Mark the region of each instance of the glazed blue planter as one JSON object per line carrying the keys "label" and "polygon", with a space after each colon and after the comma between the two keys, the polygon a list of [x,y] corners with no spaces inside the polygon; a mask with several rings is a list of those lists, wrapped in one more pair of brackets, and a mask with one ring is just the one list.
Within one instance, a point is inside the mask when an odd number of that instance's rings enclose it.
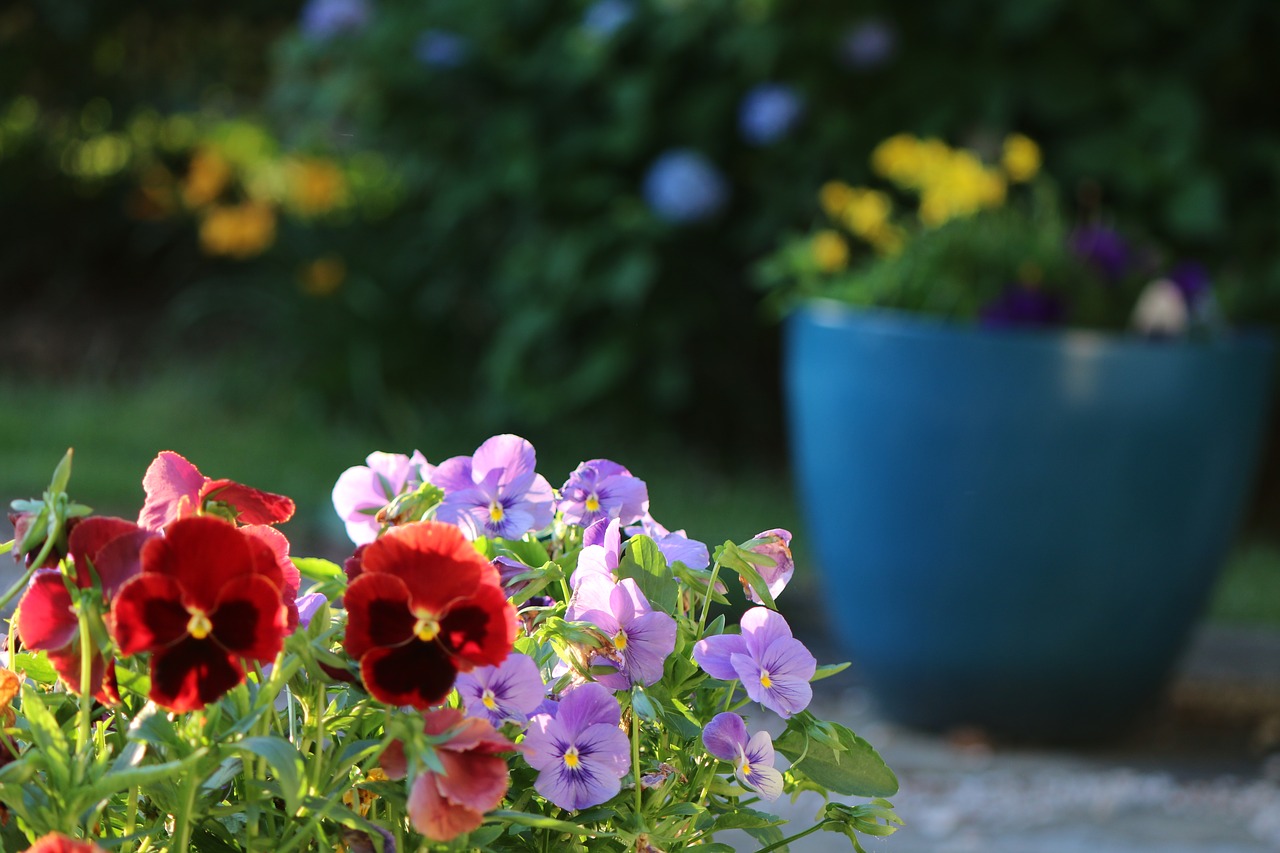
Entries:
{"label": "glazed blue planter", "polygon": [[1203,343],[1145,341],[1087,333],[985,330],[895,313],[856,311],[836,303],[815,302],[790,316],[785,332],[784,369],[793,460],[803,510],[822,571],[830,624],[884,713],[901,723],[933,729],[972,724],[1013,736],[1062,739],[1104,735],[1125,726],[1157,701],[1233,541],[1256,467],[1271,387],[1274,345],[1266,335],[1238,335]]}

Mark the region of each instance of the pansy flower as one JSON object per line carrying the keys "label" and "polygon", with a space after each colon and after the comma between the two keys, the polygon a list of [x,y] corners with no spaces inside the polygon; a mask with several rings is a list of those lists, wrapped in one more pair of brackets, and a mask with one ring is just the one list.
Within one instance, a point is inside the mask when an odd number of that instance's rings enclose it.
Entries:
{"label": "pansy flower", "polygon": [[515,612],[501,586],[497,570],[478,553],[457,527],[433,520],[402,525],[367,545],[362,555],[360,575],[350,583],[344,598],[348,617],[344,646],[349,656],[359,661],[362,679],[371,696],[389,705],[409,705],[423,709],[443,702],[453,687],[457,673],[480,666],[501,664],[511,650],[516,630]]}
{"label": "pansy flower", "polygon": [[212,503],[220,505],[235,522],[246,524],[277,524],[288,520],[294,515],[295,505],[291,498],[245,486],[228,479],[212,479],[203,475],[192,463],[173,451],[161,451],[147,469],[142,482],[146,497],[138,519],[139,526],[149,530],[159,530],[173,520],[207,511]]}
{"label": "pansy flower", "polygon": [[433,470],[421,453],[415,450],[412,456],[375,451],[367,457],[365,466],[352,466],[340,475],[332,491],[332,501],[337,514],[344,522],[348,535],[354,544],[359,545],[374,541],[383,526],[377,518],[378,513],[401,494],[418,488],[430,475]]}
{"label": "pansy flower", "polygon": [[[432,842],[447,842],[462,834],[478,829],[483,822],[484,814],[498,807],[510,786],[507,761],[496,753],[514,751],[516,746],[497,732],[487,720],[464,716],[458,709],[438,708],[425,713],[424,728],[427,735],[435,737],[449,734],[445,742],[434,744],[435,754],[443,768],[442,774],[426,769],[414,780],[407,804],[409,819],[415,829]],[[381,765],[389,779],[405,778],[408,769],[403,744],[395,740],[382,755]]]}
{"label": "pansy flower", "polygon": [[528,763],[539,772],[535,785],[535,791],[559,807],[570,810],[578,810],[606,802],[621,790],[621,779],[629,770],[629,740],[619,728],[620,707],[609,691],[599,684],[587,683],[566,691],[555,709],[555,714],[537,714],[530,720],[530,727],[522,744],[522,750]]}
{"label": "pansy flower", "polygon": [[572,588],[576,589],[583,578],[590,574],[595,574],[611,579],[619,564],[621,544],[620,525],[618,519],[600,519],[585,529],[583,536],[583,547],[579,554],[575,569],[570,579]]}
{"label": "pansy flower", "polygon": [[622,524],[629,524],[639,519],[647,512],[649,501],[646,484],[617,463],[602,458],[583,462],[573,471],[561,489],[561,499],[558,506],[566,523],[586,527],[600,520],[619,519]]}
{"label": "pansy flower", "polygon": [[[17,615],[17,631],[26,648],[45,651],[62,681],[74,692],[79,692],[81,685],[81,651],[76,604],[61,572],[55,569],[40,569],[35,574],[20,604]],[[103,612],[123,584],[141,571],[140,553],[145,541],[156,535],[124,519],[109,517],[90,517],[77,524],[68,535],[69,577],[78,589],[91,589],[96,582],[102,592]],[[114,674],[111,659],[96,648],[91,663],[91,680],[96,698],[105,703],[115,699]]]}
{"label": "pansy flower", "polygon": [[[794,562],[790,549],[791,533],[784,529],[771,529],[758,534],[744,546],[746,550],[772,561],[771,564],[752,564],[764,580],[770,595],[776,600],[788,584],[794,573]],[[742,584],[747,597],[756,604],[764,604],[753,588],[743,579]]]}
{"label": "pansy flower", "polygon": [[529,716],[541,705],[547,691],[536,662],[527,655],[512,652],[499,666],[478,667],[471,672],[458,674],[456,686],[469,716],[487,719],[496,727],[507,721],[512,721],[522,726],[526,724]]}
{"label": "pansy flower", "polygon": [[782,794],[783,780],[781,773],[774,767],[775,758],[771,735],[763,730],[749,737],[743,718],[736,714],[725,712],[714,717],[704,729],[702,738],[707,751],[715,757],[733,764],[735,775],[744,786],[760,794],[764,799],[774,800]]}
{"label": "pansy flower", "polygon": [[27,849],[27,853],[107,853],[103,848],[90,841],[75,839],[59,833],[49,833],[38,839]]}
{"label": "pansy flower", "polygon": [[690,569],[699,570],[707,568],[710,564],[709,550],[704,543],[689,538],[684,530],[669,531],[647,513],[636,524],[628,527],[625,532],[630,536],[645,535],[653,540],[670,566],[679,561]]}
{"label": "pansy flower", "polygon": [[741,634],[726,634],[707,637],[695,644],[693,654],[697,663],[712,677],[725,681],[740,680],[750,698],[785,718],[806,708],[813,697],[810,682],[816,672],[816,660],[803,644],[794,638],[790,628],[781,614],[764,607],[753,607],[740,620]]}
{"label": "pansy flower", "polygon": [[261,540],[214,516],[183,517],[168,524],[163,535],[150,539],[141,551],[142,571],[122,586],[112,602],[111,621],[119,653],[125,656],[150,652],[151,700],[176,712],[197,710],[220,698],[246,678],[242,660],[269,662],[278,654],[288,630],[288,613],[282,597],[285,582],[273,551]]}
{"label": "pansy flower", "polygon": [[430,477],[432,483],[445,491],[445,497],[436,510],[436,519],[458,525],[471,539],[480,536],[517,540],[527,532],[539,530],[549,525],[553,517],[554,494],[547,480],[535,472],[536,456],[533,446],[523,438],[509,434],[495,436],[484,442],[472,456],[452,457],[437,467]]}
{"label": "pansy flower", "polygon": [[616,674],[596,675],[596,681],[610,689],[625,690],[635,684],[651,685],[662,677],[665,659],[674,651],[677,629],[674,618],[663,612],[654,610],[634,580],[628,578],[616,583],[605,574],[589,573],[582,578],[572,596],[565,618],[593,623],[613,643],[612,657],[599,656],[592,661],[592,665],[613,666],[620,671]]}

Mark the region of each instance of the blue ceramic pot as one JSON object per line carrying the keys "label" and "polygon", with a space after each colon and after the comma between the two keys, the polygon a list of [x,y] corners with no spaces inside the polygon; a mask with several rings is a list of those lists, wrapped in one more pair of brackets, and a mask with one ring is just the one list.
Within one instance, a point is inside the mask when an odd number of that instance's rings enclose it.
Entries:
{"label": "blue ceramic pot", "polygon": [[1244,334],[1204,343],[1157,342],[1084,333],[986,330],[886,312],[855,311],[836,303],[814,302],[788,318],[784,351],[791,445],[801,501],[823,574],[831,625],[885,713],[901,722],[929,728],[971,724],[1018,736],[1068,738],[1112,732],[1158,698],[1233,541],[1255,470],[1270,392],[1274,347],[1270,337]]}

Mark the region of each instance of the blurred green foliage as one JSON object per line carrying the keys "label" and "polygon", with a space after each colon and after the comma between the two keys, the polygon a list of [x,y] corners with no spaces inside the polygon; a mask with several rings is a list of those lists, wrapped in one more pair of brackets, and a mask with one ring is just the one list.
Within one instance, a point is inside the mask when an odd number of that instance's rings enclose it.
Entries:
{"label": "blurred green foliage", "polygon": [[[787,233],[817,221],[816,189],[826,180],[864,181],[870,148],[891,133],[905,131],[981,148],[1017,129],[1042,143],[1048,171],[1074,196],[1217,272],[1231,316],[1274,321],[1280,314],[1280,259],[1273,251],[1280,225],[1278,94],[1267,65],[1280,33],[1280,7],[1269,0],[1223,0],[1211,7],[1193,0],[955,0],[913,5],[825,0],[636,0],[623,24],[608,33],[590,25],[592,3],[545,0],[371,3],[365,23],[322,38],[299,30],[303,4],[16,0],[0,11],[0,205],[7,231],[0,278],[23,306],[110,305],[164,306],[164,342],[181,350],[193,340],[262,348],[266,364],[327,397],[388,418],[403,406],[449,411],[491,425],[568,424],[611,417],[640,432],[662,425],[729,447],[777,437],[776,374],[776,335],[747,282],[749,268]],[[115,151],[103,135],[128,133],[140,115],[203,117],[196,128],[246,114],[272,130],[283,152],[322,153],[382,179],[381,202],[317,220],[282,222],[271,250],[249,262],[202,258],[191,218],[141,219],[124,215],[144,172],[131,143]],[[642,190],[651,163],[674,148],[696,150],[724,177],[728,204],[702,222],[675,225],[654,214]],[[739,131],[743,95],[764,81],[790,85],[805,105],[798,123],[770,145],[752,144]],[[307,287],[301,271],[325,256],[341,259],[343,274],[332,287]],[[455,36],[463,50],[422,62],[423,35]],[[197,138],[155,155],[180,179]]]}

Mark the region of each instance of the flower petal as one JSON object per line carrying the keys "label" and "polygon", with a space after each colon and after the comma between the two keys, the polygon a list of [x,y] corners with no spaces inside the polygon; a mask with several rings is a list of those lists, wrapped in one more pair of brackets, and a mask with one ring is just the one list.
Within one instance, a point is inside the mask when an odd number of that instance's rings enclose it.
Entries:
{"label": "flower petal", "polygon": [[488,439],[477,449],[472,458],[473,476],[484,478],[491,470],[502,469],[502,473],[498,482],[499,486],[505,486],[534,474],[536,463],[536,455],[532,444],[519,436],[508,434],[494,436]]}
{"label": "flower petal", "polygon": [[530,724],[520,748],[528,764],[536,770],[544,770],[555,767],[562,762],[562,756],[570,744],[570,737],[562,723],[548,713],[539,713],[531,717]]}
{"label": "flower petal", "polygon": [[736,654],[746,654],[747,648],[743,636],[734,634],[708,636],[695,644],[693,654],[695,660],[704,671],[714,678],[724,681],[733,681],[739,678],[730,658]]}
{"label": "flower petal", "polygon": [[483,824],[483,814],[466,806],[451,803],[440,793],[439,786],[440,776],[428,770],[414,780],[407,805],[410,820],[415,829],[430,841],[447,842],[464,833],[471,832]]}
{"label": "flower petal", "polygon": [[563,726],[566,732],[580,732],[590,725],[599,724],[617,726],[621,718],[620,708],[616,699],[607,689],[597,684],[587,683],[573,688],[564,693],[559,705],[556,718]]}
{"label": "flower petal", "polygon": [[34,575],[20,603],[17,615],[17,631],[24,647],[32,649],[49,651],[61,648],[78,640],[79,624],[73,601],[60,572],[56,569],[40,569]]}
{"label": "flower petal", "polygon": [[651,685],[662,677],[666,659],[674,651],[678,626],[673,617],[660,611],[653,611],[640,616],[624,627],[627,638],[626,648],[623,652],[627,674],[633,683]]}
{"label": "flower petal", "polygon": [[741,632],[749,653],[758,659],[775,640],[785,638],[790,639],[794,635],[782,614],[759,605],[748,610],[740,619]]}
{"label": "flower petal", "polygon": [[409,608],[409,595],[407,587],[400,578],[392,575],[362,572],[348,587],[344,597],[347,619],[344,647],[349,656],[358,660],[373,648],[399,646],[414,638],[415,617]]}
{"label": "flower petal", "polygon": [[774,767],[770,765],[750,763],[748,774],[743,775],[739,767],[734,773],[744,785],[756,791],[763,798],[770,801],[776,800],[783,793],[784,783],[782,774]]}
{"label": "flower petal", "polygon": [[206,480],[199,493],[199,506],[209,499],[230,505],[235,510],[237,523],[245,524],[273,524],[287,521],[295,514],[295,502],[286,496],[268,492],[240,484],[228,479]]}
{"label": "flower petal", "polygon": [[251,575],[226,584],[216,607],[209,615],[212,626],[211,634],[222,647],[240,657],[265,662],[274,658],[281,649],[287,630],[287,614],[277,587],[263,576]]}
{"label": "flower petal", "polygon": [[439,521],[423,521],[396,527],[367,547],[362,556],[362,574],[383,573],[400,578],[408,589],[410,608],[423,608],[438,615],[444,613],[455,601],[473,596],[481,584],[501,589],[500,577],[496,569],[480,555],[457,527]]}
{"label": "flower petal", "polygon": [[248,539],[232,524],[212,516],[194,516],[181,518],[168,524],[163,537],[156,537],[147,542],[142,551],[143,572],[164,574],[177,580],[181,585],[184,603],[208,612],[213,609],[224,585],[234,578],[255,573],[256,565]]}
{"label": "flower petal", "polygon": [[496,586],[479,585],[469,599],[450,608],[440,620],[441,631],[440,638],[444,646],[460,660],[459,669],[468,669],[477,665],[496,665],[501,663],[511,651],[516,636],[517,626],[515,609],[508,601],[504,592]]}
{"label": "flower petal", "polygon": [[188,636],[171,647],[154,651],[151,662],[151,683],[150,698],[163,707],[179,713],[198,710],[217,700],[244,680],[244,672],[235,656],[223,650],[210,638],[198,639]]}
{"label": "flower petal", "polygon": [[175,578],[155,573],[143,573],[124,584],[112,602],[110,623],[119,653],[124,656],[165,648],[188,635],[187,628],[190,617],[181,600],[182,588]]}
{"label": "flower petal", "polygon": [[436,752],[446,772],[437,780],[440,793],[453,803],[463,805],[480,813],[484,813],[497,808],[508,790],[510,779],[506,760],[498,756],[455,751],[444,747]]}
{"label": "flower petal", "polygon": [[173,451],[161,451],[152,462],[144,475],[143,484],[146,497],[138,519],[138,525],[149,530],[158,531],[175,519],[195,512],[199,505],[199,492],[206,479],[192,463]]}
{"label": "flower petal", "polygon": [[702,736],[703,743],[709,754],[721,760],[733,762],[737,761],[740,753],[748,744],[748,736],[745,723],[740,715],[730,712],[725,712],[716,715],[704,728]]}
{"label": "flower petal", "polygon": [[443,702],[452,690],[457,672],[452,659],[438,643],[415,640],[395,648],[373,648],[361,657],[361,676],[367,691],[377,700],[388,705],[409,705],[419,709],[425,709]]}

